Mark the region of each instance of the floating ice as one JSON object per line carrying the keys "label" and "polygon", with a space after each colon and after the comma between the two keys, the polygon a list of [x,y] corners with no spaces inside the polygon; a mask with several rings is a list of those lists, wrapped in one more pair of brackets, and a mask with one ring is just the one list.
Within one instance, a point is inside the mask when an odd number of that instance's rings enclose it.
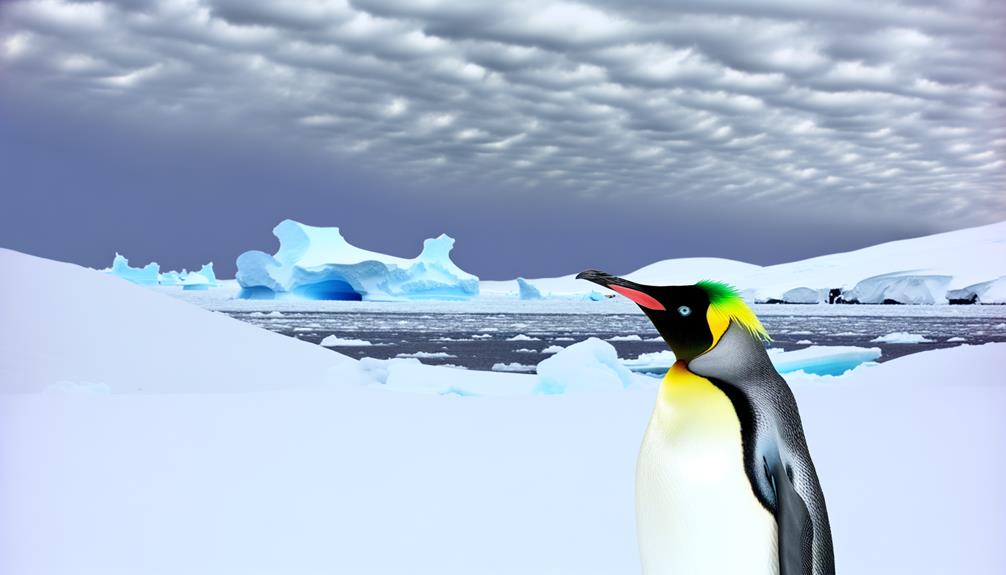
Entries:
{"label": "floating ice", "polygon": [[534,349],[524,348],[520,348],[516,350],[515,349],[515,353],[538,353],[538,351]]}
{"label": "floating ice", "polygon": [[812,346],[803,349],[770,354],[771,361],[779,373],[787,373],[799,371],[816,375],[840,375],[862,364],[873,361],[879,358],[882,352],[879,348],[867,348],[852,346]]}
{"label": "floating ice", "polygon": [[810,345],[814,343],[810,340],[806,339],[802,339],[798,341],[797,340],[796,344],[801,345]]}
{"label": "floating ice", "polygon": [[904,332],[893,332],[873,339],[870,341],[876,343],[903,344],[928,343],[932,341],[923,336],[923,335]]}
{"label": "floating ice", "polygon": [[512,337],[508,338],[507,337],[507,341],[538,341],[539,338],[529,336],[525,334],[518,334]]}
{"label": "floating ice", "polygon": [[509,363],[496,363],[491,366],[491,371],[502,372],[527,372],[534,371],[535,366],[522,364],[518,362],[513,362]]}
{"label": "floating ice", "polygon": [[444,352],[431,352],[417,351],[419,352],[407,353],[402,353],[396,354],[397,358],[454,358],[458,356]]}
{"label": "floating ice", "polygon": [[212,262],[204,264],[198,272],[181,273],[179,282],[182,286],[184,290],[203,290],[217,286],[217,280],[213,268]]}
{"label": "floating ice", "polygon": [[957,336],[953,337],[951,337],[946,340],[946,342],[951,343],[955,343],[964,342],[968,341],[965,338]]}
{"label": "floating ice", "polygon": [[334,347],[343,346],[347,347],[354,346],[373,346],[372,342],[363,339],[347,338],[341,338],[334,335],[328,335],[319,344],[326,347]]}
{"label": "floating ice", "polygon": [[641,336],[633,334],[634,335],[615,336],[607,338],[607,341],[619,342],[630,341],[642,341]]}
{"label": "floating ice", "polygon": [[572,345],[539,363],[537,367],[538,381],[536,392],[544,394],[560,394],[573,392],[623,389],[633,384],[633,374],[618,359],[616,350],[611,344],[596,338],[592,337],[586,340]]}
{"label": "floating ice", "polygon": [[110,274],[140,285],[158,285],[159,264],[152,262],[141,268],[133,268],[128,265],[128,259],[120,254],[116,253],[112,266],[107,272]]}
{"label": "floating ice", "polygon": [[561,346],[557,345],[550,345],[541,351],[541,353],[546,354],[554,354],[560,352],[565,348]]}
{"label": "floating ice", "polygon": [[425,241],[422,253],[416,258],[406,259],[361,249],[351,245],[342,236],[337,226],[328,228],[308,226],[292,220],[285,220],[274,228],[273,233],[280,241],[280,250],[273,256],[259,251],[248,251],[238,257],[236,278],[242,289],[241,296],[250,299],[289,296],[319,300],[464,300],[479,294],[478,278],[461,270],[448,257],[455,241],[445,234]]}

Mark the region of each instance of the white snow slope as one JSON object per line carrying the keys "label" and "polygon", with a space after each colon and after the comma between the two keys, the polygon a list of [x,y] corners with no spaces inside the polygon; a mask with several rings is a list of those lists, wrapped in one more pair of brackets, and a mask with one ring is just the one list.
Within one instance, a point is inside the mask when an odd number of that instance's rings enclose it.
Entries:
{"label": "white snow slope", "polygon": [[[0,311],[5,325],[0,361],[0,574],[52,574],[577,573],[638,573],[633,513],[634,462],[655,396],[652,386],[572,395],[477,398],[401,393],[372,384],[357,362],[323,348],[267,332],[92,271],[0,249],[0,266],[14,271],[0,289]],[[1001,489],[1006,439],[1003,344],[920,353],[835,378],[800,376],[792,379],[827,498],[840,573],[997,574],[1006,571],[1006,492]],[[442,369],[453,377],[485,378],[486,385],[526,381],[527,376]],[[93,387],[82,383],[104,383],[112,393],[89,393]],[[75,285],[72,299],[59,286]],[[62,381],[58,391],[40,392]]]}
{"label": "white snow slope", "polygon": [[[858,250],[765,267],[720,258],[688,258],[664,260],[627,274],[626,278],[645,284],[690,284],[702,279],[712,279],[732,283],[745,291],[745,296],[754,301],[782,300],[808,304],[808,291],[818,292],[818,301],[827,301],[827,290],[834,288],[842,289],[847,299],[855,299],[861,303],[883,303],[885,299],[912,304],[946,303],[948,291],[952,297],[968,298],[975,295],[979,303],[1006,303],[1006,221],[994,224],[876,245]],[[573,275],[559,277],[525,280],[544,295],[569,296],[588,293],[597,287],[592,283],[575,280]],[[512,282],[483,282],[482,294],[509,295],[517,293],[517,283]]]}

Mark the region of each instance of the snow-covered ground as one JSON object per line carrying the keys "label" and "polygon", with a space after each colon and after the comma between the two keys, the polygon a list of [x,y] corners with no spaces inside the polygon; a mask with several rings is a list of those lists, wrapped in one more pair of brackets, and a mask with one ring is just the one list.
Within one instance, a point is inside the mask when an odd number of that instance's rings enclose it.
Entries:
{"label": "snow-covered ground", "polygon": [[[646,284],[690,284],[702,279],[714,279],[738,285],[752,301],[784,301],[794,303],[829,302],[829,290],[839,290],[845,300],[873,304],[892,302],[908,304],[946,304],[949,298],[986,303],[1006,303],[1006,221],[994,224],[881,244],[854,251],[827,255],[789,263],[763,267],[721,258],[683,258],[660,261],[627,274],[628,279]],[[594,285],[574,279],[575,273],[567,276],[524,280],[544,297],[581,299],[595,289]],[[514,295],[518,293],[517,281],[482,282],[481,293],[488,295]]]}
{"label": "snow-covered ground", "polygon": [[[532,395],[520,387],[538,383],[536,376],[424,366],[414,359],[356,361],[324,348],[285,337],[83,268],[0,250],[0,265],[11,272],[0,289],[4,327],[0,361],[0,574],[420,573],[637,573],[632,494],[636,452],[654,400],[654,385],[610,385],[576,394]],[[1006,571],[1006,493],[1001,489],[1006,429],[1005,343],[926,352],[854,370],[841,377],[790,374],[832,517],[839,573],[999,574]],[[481,397],[439,394],[444,380],[491,389],[514,387],[512,396]]]}

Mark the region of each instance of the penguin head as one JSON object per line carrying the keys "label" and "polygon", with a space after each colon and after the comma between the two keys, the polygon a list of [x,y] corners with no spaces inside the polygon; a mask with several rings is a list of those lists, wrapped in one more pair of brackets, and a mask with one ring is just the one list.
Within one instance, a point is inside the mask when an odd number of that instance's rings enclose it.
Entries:
{"label": "penguin head", "polygon": [[705,280],[692,285],[655,286],[640,284],[596,270],[587,270],[577,275],[576,279],[585,279],[610,289],[630,299],[637,304],[648,317],[678,359],[687,362],[713,349],[733,321],[744,328],[755,338],[761,340],[770,339],[765,329],[751,310],[743,301],[736,289],[727,284]]}

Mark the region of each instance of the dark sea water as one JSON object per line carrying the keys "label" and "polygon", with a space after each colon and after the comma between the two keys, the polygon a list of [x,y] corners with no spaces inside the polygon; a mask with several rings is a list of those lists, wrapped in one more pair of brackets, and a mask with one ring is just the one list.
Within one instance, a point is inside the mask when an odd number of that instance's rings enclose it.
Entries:
{"label": "dark sea water", "polygon": [[[318,344],[327,336],[365,340],[373,346],[335,346],[330,349],[355,357],[387,358],[417,355],[423,363],[489,370],[495,364],[521,364],[528,373],[548,355],[541,352],[551,346],[566,346],[592,336],[609,340],[623,359],[635,358],[640,354],[668,349],[662,341],[649,341],[658,335],[642,313],[491,313],[448,311],[359,311],[348,307],[335,311],[291,310],[279,312],[282,316],[270,317],[266,311],[222,310],[233,317],[285,335]],[[874,306],[880,315],[872,315],[862,306],[855,306],[854,315],[836,315],[835,306],[827,306],[827,313],[817,314],[822,308],[815,306],[807,309],[793,307],[793,313],[774,308],[758,313],[774,340],[768,346],[792,350],[812,345],[878,347],[883,351],[879,362],[930,349],[991,342],[1006,342],[1006,307],[1000,310],[986,310],[981,314],[958,313],[952,306],[924,314],[915,309],[900,316],[888,306]],[[906,332],[922,336],[929,341],[921,343],[883,343],[870,340],[895,332]]]}

